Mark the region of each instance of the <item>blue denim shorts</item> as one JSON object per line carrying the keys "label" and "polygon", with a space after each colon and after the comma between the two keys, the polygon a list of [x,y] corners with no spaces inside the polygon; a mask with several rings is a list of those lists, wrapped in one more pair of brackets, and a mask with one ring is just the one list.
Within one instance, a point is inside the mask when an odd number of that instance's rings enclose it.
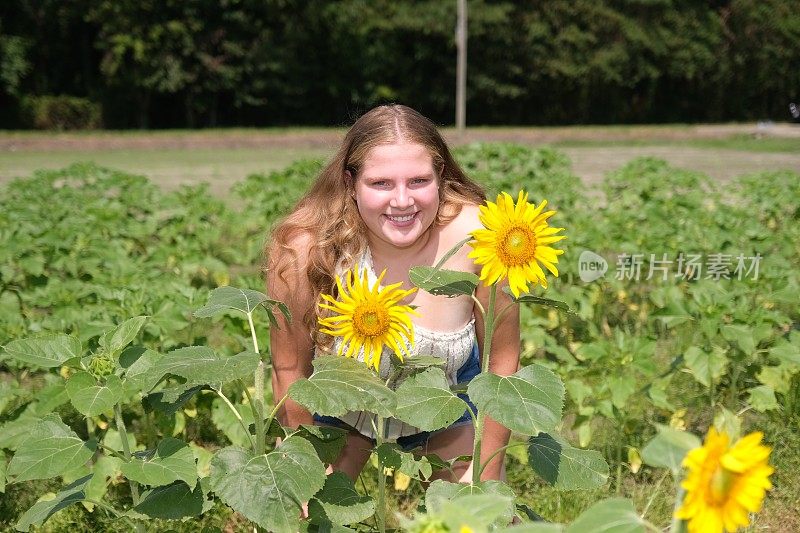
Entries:
{"label": "blue denim shorts", "polygon": [[[410,451],[426,444],[431,436],[451,428],[472,424],[472,416],[469,411],[470,410],[477,417],[477,408],[470,400],[466,393],[460,393],[456,395],[466,402],[469,409],[459,418],[448,427],[433,431],[425,431],[410,435],[398,437],[396,442],[405,451]],[[475,343],[469,358],[457,372],[457,384],[468,383],[481,372],[480,356],[478,347]],[[329,416],[322,416],[314,413],[313,418],[316,425],[332,426],[358,432],[353,427],[338,418]],[[371,439],[374,445],[376,439]]]}

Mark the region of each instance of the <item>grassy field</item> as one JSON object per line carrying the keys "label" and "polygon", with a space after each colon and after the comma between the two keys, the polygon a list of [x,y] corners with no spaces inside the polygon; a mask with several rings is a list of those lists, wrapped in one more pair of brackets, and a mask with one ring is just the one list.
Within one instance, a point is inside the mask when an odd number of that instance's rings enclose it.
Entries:
{"label": "grassy field", "polygon": [[[276,128],[251,130],[246,129],[142,132],[138,131],[55,133],[29,132],[0,132],[0,183],[15,177],[28,176],[38,169],[58,169],[79,161],[92,161],[100,165],[145,175],[166,189],[173,189],[183,184],[206,182],[214,194],[225,196],[232,185],[250,174],[279,169],[300,158],[327,158],[333,153],[344,132],[341,128]],[[636,157],[652,156],[664,159],[674,166],[700,171],[718,180],[728,180],[735,176],[765,170],[800,170],[800,128],[792,125],[776,125],[769,129],[752,124],[734,125],[598,126],[538,128],[469,128],[464,136],[445,128],[445,134],[453,145],[481,142],[516,142],[529,146],[554,146],[571,159],[573,171],[588,185],[595,185],[608,172]]]}

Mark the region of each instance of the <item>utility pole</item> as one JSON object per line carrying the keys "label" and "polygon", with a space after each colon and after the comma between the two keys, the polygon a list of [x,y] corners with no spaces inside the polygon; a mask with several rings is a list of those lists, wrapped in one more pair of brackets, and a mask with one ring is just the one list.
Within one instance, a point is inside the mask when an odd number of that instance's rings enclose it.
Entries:
{"label": "utility pole", "polygon": [[466,61],[467,55],[467,9],[466,0],[457,0],[457,5],[458,17],[456,29],[457,61],[456,112],[456,126],[459,134],[463,134],[465,129],[466,117],[466,73],[467,65]]}

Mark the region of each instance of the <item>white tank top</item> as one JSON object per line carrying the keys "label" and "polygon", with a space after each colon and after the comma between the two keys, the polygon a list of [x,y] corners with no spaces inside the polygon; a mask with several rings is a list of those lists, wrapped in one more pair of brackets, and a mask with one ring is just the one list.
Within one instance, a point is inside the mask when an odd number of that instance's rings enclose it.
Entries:
{"label": "white tank top", "polygon": [[[455,331],[435,331],[413,324],[414,329],[415,345],[411,348],[410,343],[406,343],[412,358],[420,355],[442,358],[445,362],[443,369],[450,385],[456,384],[458,371],[469,359],[476,341],[475,334],[475,321],[473,317],[466,325]],[[376,437],[373,427],[374,415],[370,412],[350,412],[338,418],[371,439]],[[388,419],[384,439],[394,440],[399,437],[420,433],[420,429],[396,419]],[[361,276],[365,270],[371,287],[378,279],[374,271],[371,254],[368,247],[358,263],[358,271]],[[387,380],[392,369],[390,348],[384,347],[380,367],[380,377]],[[336,338],[333,346],[334,354],[341,343],[341,338]],[[364,354],[362,349],[357,355],[357,359],[363,362]],[[393,388],[397,387],[402,381],[402,377],[393,384]],[[315,357],[321,353],[316,352]]]}

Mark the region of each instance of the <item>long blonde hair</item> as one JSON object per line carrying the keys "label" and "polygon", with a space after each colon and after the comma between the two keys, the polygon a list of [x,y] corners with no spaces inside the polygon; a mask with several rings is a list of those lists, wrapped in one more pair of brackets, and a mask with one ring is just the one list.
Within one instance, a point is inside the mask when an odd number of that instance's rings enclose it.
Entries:
{"label": "long blonde hair", "polygon": [[[434,224],[445,225],[458,215],[465,204],[481,204],[486,198],[482,188],[467,177],[453,158],[449,148],[433,123],[417,111],[402,105],[386,105],[374,108],[359,118],[348,131],[340,147],[332,159],[323,169],[310,189],[286,218],[276,225],[264,249],[266,261],[263,270],[265,276],[277,276],[286,283],[286,272],[297,267],[297,253],[291,243],[301,235],[311,236],[311,241],[305,273],[313,290],[313,301],[318,302],[321,293],[336,294],[335,278],[337,265],[351,266],[366,249],[366,228],[351,194],[354,190],[354,183],[370,150],[375,146],[402,142],[419,144],[426,147],[431,154],[439,182],[439,208]],[[318,345],[328,345],[330,340],[322,338],[317,331],[318,306],[314,305],[302,318]]]}

